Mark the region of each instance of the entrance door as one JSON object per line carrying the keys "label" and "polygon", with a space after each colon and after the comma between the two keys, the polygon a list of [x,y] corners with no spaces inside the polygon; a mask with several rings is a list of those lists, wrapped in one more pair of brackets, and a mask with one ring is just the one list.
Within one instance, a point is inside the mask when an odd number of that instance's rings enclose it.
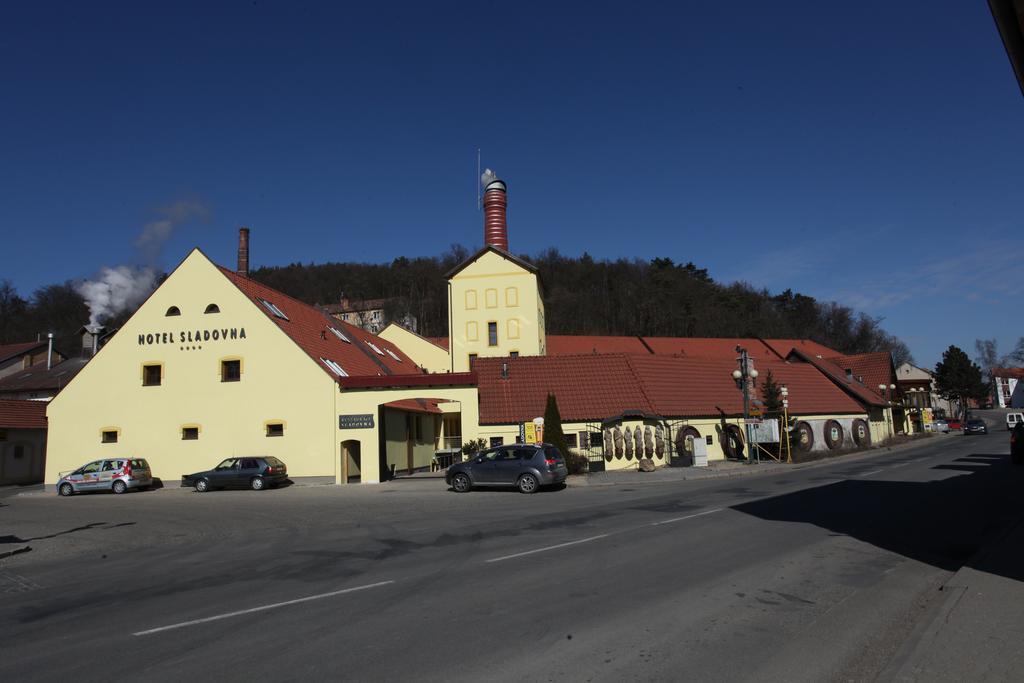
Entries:
{"label": "entrance door", "polygon": [[356,440],[350,440],[341,443],[341,473],[340,482],[344,484],[360,481],[360,442]]}

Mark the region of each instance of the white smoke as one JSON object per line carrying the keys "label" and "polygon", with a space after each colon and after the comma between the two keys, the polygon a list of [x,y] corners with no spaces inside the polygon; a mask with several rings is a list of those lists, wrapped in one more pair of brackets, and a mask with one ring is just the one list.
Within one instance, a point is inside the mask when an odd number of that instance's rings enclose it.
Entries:
{"label": "white smoke", "polygon": [[160,275],[156,266],[166,243],[176,228],[191,219],[208,220],[210,213],[209,208],[201,202],[193,200],[182,200],[156,209],[162,217],[145,225],[133,242],[140,260],[147,266],[124,265],[103,268],[97,278],[81,283],[76,290],[83,296],[90,311],[89,328],[96,328],[105,320],[126,310],[137,307],[154,289]]}
{"label": "white smoke", "polygon": [[158,278],[158,273],[154,268],[133,266],[119,266],[115,268],[103,268],[98,279],[82,283],[78,288],[90,309],[89,327],[94,330],[102,321],[127,309],[137,307],[154,289]]}

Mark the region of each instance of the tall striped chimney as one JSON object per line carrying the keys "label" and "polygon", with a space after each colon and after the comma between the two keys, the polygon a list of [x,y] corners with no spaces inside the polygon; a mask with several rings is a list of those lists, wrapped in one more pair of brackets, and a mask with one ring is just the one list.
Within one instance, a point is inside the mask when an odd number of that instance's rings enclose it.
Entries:
{"label": "tall striped chimney", "polygon": [[481,178],[484,189],[483,201],[484,219],[484,244],[508,251],[508,236],[506,212],[507,204],[507,185],[495,175],[490,169],[486,169]]}
{"label": "tall striped chimney", "polygon": [[237,261],[237,273],[248,278],[249,272],[249,229],[245,227],[239,228],[239,235]]}

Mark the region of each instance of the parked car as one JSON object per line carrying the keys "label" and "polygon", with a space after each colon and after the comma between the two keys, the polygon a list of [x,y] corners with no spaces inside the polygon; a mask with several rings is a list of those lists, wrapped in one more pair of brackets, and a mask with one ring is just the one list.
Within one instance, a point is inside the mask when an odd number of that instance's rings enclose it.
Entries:
{"label": "parked car", "polygon": [[1024,413],[1018,412],[1012,412],[1006,414],[1006,426],[1007,430],[1012,430],[1019,423],[1024,423]]}
{"label": "parked car", "polygon": [[96,460],[86,464],[76,470],[60,474],[56,487],[59,495],[67,497],[75,493],[86,491],[111,491],[116,494],[122,494],[131,489],[139,489],[151,486],[153,482],[150,466],[145,459],[124,457]]}
{"label": "parked car", "polygon": [[931,425],[931,431],[936,432],[948,433],[950,429],[946,420],[942,419],[935,419]]}
{"label": "parked car", "polygon": [[1011,433],[1010,443],[1011,457],[1012,464],[1024,464],[1024,422],[1019,421]]}
{"label": "parked car", "polygon": [[491,448],[464,462],[451,465],[446,471],[445,481],[455,492],[464,493],[475,487],[500,486],[515,486],[521,493],[530,494],[536,492],[540,487],[564,483],[568,473],[564,458],[557,448],[549,444],[512,444]]}
{"label": "parked car", "polygon": [[949,430],[963,430],[963,424],[959,418],[951,418],[946,420]]}
{"label": "parked car", "polygon": [[964,435],[979,434],[987,434],[988,432],[986,423],[982,420],[978,419],[969,419],[966,423],[963,431]]}
{"label": "parked car", "polygon": [[276,487],[288,479],[287,468],[284,462],[274,457],[234,457],[225,459],[213,469],[183,476],[181,482],[181,487],[193,487],[199,492],[205,492],[212,489],[231,488],[250,488],[254,490],[261,490],[269,486]]}

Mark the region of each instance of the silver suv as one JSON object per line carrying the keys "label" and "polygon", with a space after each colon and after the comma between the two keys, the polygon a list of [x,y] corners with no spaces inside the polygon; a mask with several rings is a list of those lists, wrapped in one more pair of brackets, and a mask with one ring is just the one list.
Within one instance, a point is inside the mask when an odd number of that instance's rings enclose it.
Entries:
{"label": "silver suv", "polygon": [[62,496],[70,496],[75,493],[86,491],[111,491],[116,494],[121,494],[133,488],[138,489],[151,486],[153,482],[150,466],[146,460],[141,458],[111,458],[93,461],[71,472],[62,473],[57,483],[57,492]]}

